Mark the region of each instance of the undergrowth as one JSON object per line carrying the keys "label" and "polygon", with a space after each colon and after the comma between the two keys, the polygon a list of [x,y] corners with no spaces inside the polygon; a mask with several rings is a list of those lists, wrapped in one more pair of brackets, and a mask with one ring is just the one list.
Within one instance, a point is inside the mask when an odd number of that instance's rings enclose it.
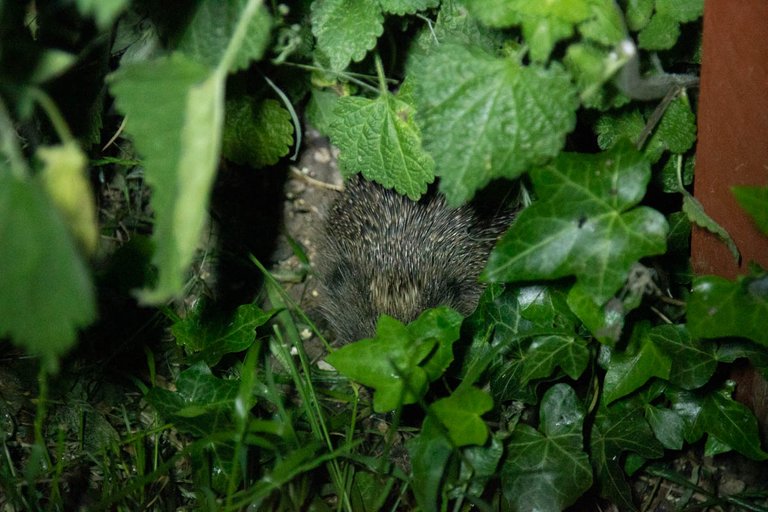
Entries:
{"label": "undergrowth", "polygon": [[[279,3],[246,0],[72,2],[7,2],[0,5],[0,334],[2,341],[2,510],[566,510],[638,509],[631,482],[650,474],[693,489],[710,506],[766,510],[766,491],[721,495],[692,483],[670,469],[673,459],[690,448],[705,456],[734,451],[754,460],[766,460],[753,413],[734,399],[728,368],[741,359],[768,374],[768,274],[758,267],[735,281],[691,274],[688,262],[691,222],[717,233],[738,258],[738,248],[691,195],[703,0],[563,0],[548,2],[457,0],[312,0]],[[417,200],[434,180],[451,205],[465,204],[486,186],[517,180],[527,204],[494,249],[481,279],[489,283],[475,313],[466,318],[444,306],[426,311],[410,325],[382,316],[375,337],[336,348],[255,256],[237,255],[261,276],[262,288],[222,300],[236,307],[217,311],[218,296],[202,277],[224,253],[211,233],[208,205],[215,182],[234,166],[264,175],[276,172],[297,156],[305,123],[321,130],[338,148],[342,175],[358,173]],[[742,187],[734,194],[768,234],[766,188]],[[307,339],[321,339],[323,355],[308,356]],[[307,273],[311,265],[299,244],[293,246]],[[697,506],[690,492],[676,506]]]}

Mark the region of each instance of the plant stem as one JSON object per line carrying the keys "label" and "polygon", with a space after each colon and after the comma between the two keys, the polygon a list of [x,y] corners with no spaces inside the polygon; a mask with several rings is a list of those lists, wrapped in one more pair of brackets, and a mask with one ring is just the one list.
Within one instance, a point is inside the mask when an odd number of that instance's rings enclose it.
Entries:
{"label": "plant stem", "polygon": [[29,90],[31,96],[40,106],[46,114],[61,142],[66,144],[75,140],[61,112],[53,100],[43,90],[32,86]]}

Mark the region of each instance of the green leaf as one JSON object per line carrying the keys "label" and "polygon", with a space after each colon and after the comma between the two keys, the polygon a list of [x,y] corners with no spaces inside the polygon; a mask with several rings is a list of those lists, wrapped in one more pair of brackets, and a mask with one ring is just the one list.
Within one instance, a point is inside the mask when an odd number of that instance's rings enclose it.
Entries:
{"label": "green leaf", "polygon": [[426,512],[438,512],[438,495],[442,478],[447,464],[453,451],[451,443],[431,421],[427,418],[420,434],[410,439],[405,443],[412,463],[413,485],[413,492],[419,506]]}
{"label": "green leaf", "polygon": [[109,78],[118,109],[126,115],[126,131],[132,135],[138,150],[145,158],[147,180],[153,188],[152,205],[156,215],[154,234],[156,249],[153,261],[159,271],[157,287],[153,290],[143,290],[139,296],[144,303],[162,303],[181,289],[185,270],[192,260],[206,217],[206,206],[212,181],[218,164],[220,140],[224,111],[224,80],[216,75],[208,76],[206,68],[179,55],[123,66]]}
{"label": "green leaf", "polygon": [[648,142],[646,152],[652,161],[657,161],[663,151],[668,150],[674,153],[683,154],[693,147],[696,140],[696,119],[686,96],[680,96],[669,104],[658,126]]}
{"label": "green leaf", "polygon": [[626,3],[625,12],[625,16],[628,28],[633,31],[638,31],[645,27],[649,22],[654,10],[654,0],[628,0]]}
{"label": "green leaf", "polygon": [[654,339],[645,332],[636,337],[633,336],[633,341],[624,353],[612,352],[605,377],[604,384],[604,393],[603,400],[608,404],[638,389],[654,376],[664,379],[669,377],[671,362],[670,358],[654,343]]}
{"label": "green leaf", "polygon": [[519,424],[512,433],[507,446],[508,455],[502,467],[501,474],[502,491],[514,510],[544,510],[559,511],[574,503],[592,484],[592,473],[587,455],[583,450],[583,429],[584,411],[573,389],[564,384],[557,384],[546,392],[542,399],[539,432],[527,425]]}
{"label": "green leaf", "polygon": [[735,260],[738,261],[740,257],[738,249],[730,235],[724,228],[705,212],[703,205],[696,198],[686,191],[683,191],[683,203],[682,210],[687,216],[690,221],[707,230],[714,234],[725,243]]}
{"label": "green leaf", "polygon": [[768,454],[761,449],[757,421],[753,414],[747,407],[731,398],[735,383],[729,380],[723,388],[705,393],[683,391],[667,393],[674,409],[686,422],[686,441],[691,442],[696,441],[705,433],[715,437],[719,442],[724,443],[746,456],[755,460],[768,460]]}
{"label": "green leaf", "polygon": [[618,145],[611,150],[597,155],[561,153],[550,165],[533,169],[530,174],[540,200],[521,212],[509,231],[504,235],[491,254],[483,277],[490,281],[506,281],[550,279],[573,275],[577,278],[576,286],[591,296],[596,304],[604,304],[622,286],[632,265],[641,257],[664,252],[668,227],[665,219],[658,211],[645,207],[631,208],[643,198],[650,175],[649,165],[639,153],[624,145]]}
{"label": "green leaf", "polygon": [[469,446],[463,449],[461,455],[460,482],[467,482],[468,484],[466,491],[469,495],[479,497],[482,495],[489,480],[497,475],[499,463],[504,453],[504,446],[502,442],[502,435],[492,437],[490,443],[485,446]]}
{"label": "green leaf", "polygon": [[458,339],[462,316],[446,306],[426,311],[407,327],[395,319],[383,314],[379,320],[375,337],[347,345],[328,355],[326,361],[347,377],[364,385],[374,388],[374,411],[379,412],[391,411],[403,404],[415,403],[426,393],[428,382],[437,379],[452,361],[452,344]]}
{"label": "green leaf", "polygon": [[178,345],[186,347],[188,353],[195,354],[195,359],[202,359],[210,366],[216,365],[223,355],[243,351],[252,345],[255,339],[255,332],[256,328],[266,323],[273,315],[275,311],[265,312],[255,305],[251,304],[242,305],[238,307],[232,319],[225,323],[208,319],[203,316],[203,309],[202,303],[185,318],[174,323],[171,329]]}
{"label": "green leaf", "polygon": [[107,29],[113,22],[129,4],[129,0],[77,0],[76,3],[78,9],[83,15],[92,16],[100,29]]}
{"label": "green leaf", "polygon": [[493,408],[493,399],[485,392],[475,387],[459,388],[449,396],[433,403],[430,407],[430,412],[440,421],[447,431],[453,445],[457,447],[468,445],[483,445],[488,437],[488,427],[481,418],[482,414],[489,411]]}
{"label": "green leaf", "polygon": [[384,12],[401,16],[408,14],[415,14],[416,12],[439,6],[439,0],[378,0],[381,7]]}
{"label": "green leaf", "polygon": [[627,312],[621,300],[614,298],[602,305],[595,304],[591,295],[581,287],[572,287],[568,297],[568,304],[570,308],[599,342],[608,346],[613,346],[620,338],[623,330],[625,317]]}
{"label": "green leaf", "polygon": [[623,14],[614,1],[608,0],[588,0],[590,16],[579,25],[579,31],[586,39],[600,43],[607,46],[613,46],[618,44],[627,36],[624,24]]}
{"label": "green leaf", "polygon": [[672,360],[668,380],[674,384],[685,389],[694,389],[705,385],[713,375],[717,367],[716,348],[714,344],[692,339],[685,325],[664,325],[653,328],[649,333],[649,338]]}
{"label": "green leaf", "polygon": [[8,337],[31,353],[42,356],[42,365],[50,372],[58,370],[58,358],[76,344],[77,330],[93,321],[96,315],[96,302],[90,275],[83,259],[79,254],[66,226],[38,182],[18,180],[6,168],[6,161],[0,163],[0,270],[0,338]]}
{"label": "green leaf", "polygon": [[680,36],[680,30],[679,23],[673,19],[665,15],[656,12],[648,23],[638,34],[638,44],[639,48],[647,50],[664,50],[672,48],[675,44]]}
{"label": "green leaf", "polygon": [[678,414],[671,410],[655,406],[647,405],[645,411],[645,417],[649,424],[655,436],[665,448],[676,450],[682,449],[684,440],[684,420]]}
{"label": "green leaf", "polygon": [[223,132],[222,153],[225,157],[239,164],[249,164],[256,169],[277,163],[281,157],[287,155],[293,142],[293,126],[289,112],[277,100],[267,99],[258,102],[249,96],[237,96],[226,100],[226,112]]}
{"label": "green leaf", "polygon": [[425,146],[433,157],[441,179],[440,189],[453,206],[466,201],[494,178],[515,178],[531,166],[557,154],[563,146],[565,135],[573,129],[578,99],[567,73],[560,67],[523,66],[510,59],[498,58],[474,46],[465,46],[454,43],[443,43],[431,53],[414,57],[409,66],[409,75],[414,81],[414,95]]}
{"label": "green leaf", "polygon": [[[251,62],[261,58],[270,40],[271,18],[261,2],[250,0],[201,0],[189,24],[179,40],[177,48],[192,60],[213,68],[223,63],[227,65],[227,71],[233,72],[247,68]],[[237,51],[232,59],[225,62],[225,55],[230,45],[234,45]],[[241,33],[238,33],[238,26],[242,26]]]}
{"label": "green leaf", "polygon": [[318,0],[312,3],[311,10],[312,31],[317,41],[317,48],[325,54],[330,60],[331,68],[336,71],[340,71],[346,68],[351,61],[359,61],[363,59],[368,51],[374,47],[377,39],[383,32],[383,17],[379,3],[375,0]]}
{"label": "green leaf", "polygon": [[607,91],[604,86],[615,74],[619,66],[614,52],[609,51],[600,45],[588,43],[581,44],[577,43],[569,45],[563,61],[575,79],[583,106],[590,108],[597,108],[603,110],[612,106],[619,106],[629,100],[623,95]]}
{"label": "green leaf", "polygon": [[339,99],[334,110],[335,119],[329,126],[331,139],[340,149],[339,165],[344,175],[349,177],[359,171],[367,178],[416,200],[427,191],[427,185],[434,180],[434,161],[421,147],[421,137],[412,117],[412,107],[388,94],[373,100],[357,97],[344,97]]}
{"label": "green leaf", "polygon": [[716,276],[705,276],[694,279],[693,290],[688,302],[687,309],[688,327],[693,337],[712,338],[735,336],[745,337],[764,345],[768,345],[768,273],[762,272],[748,276],[739,276],[735,282]]}
{"label": "green leaf", "polygon": [[734,186],[731,190],[740,206],[750,214],[758,227],[764,234],[768,235],[768,187],[746,186]]}
{"label": "green leaf", "polygon": [[690,22],[695,20],[703,15],[704,0],[656,0],[656,12],[679,22]]}
{"label": "green leaf", "polygon": [[305,110],[305,114],[310,125],[318,130],[321,134],[328,135],[330,132],[330,125],[336,118],[334,111],[336,104],[340,97],[334,92],[312,88],[310,92],[310,98]]}

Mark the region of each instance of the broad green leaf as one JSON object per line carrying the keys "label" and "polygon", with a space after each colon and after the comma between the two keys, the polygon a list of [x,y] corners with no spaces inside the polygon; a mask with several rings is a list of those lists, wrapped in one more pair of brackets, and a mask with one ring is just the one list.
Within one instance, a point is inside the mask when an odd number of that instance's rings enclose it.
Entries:
{"label": "broad green leaf", "polygon": [[463,449],[461,455],[460,482],[469,482],[466,491],[469,495],[480,497],[483,493],[488,481],[496,476],[498,472],[498,467],[504,452],[504,446],[502,442],[502,436],[492,436],[490,443],[484,446],[469,446]]}
{"label": "broad green leaf", "polygon": [[[270,38],[271,19],[261,0],[203,0],[200,1],[189,24],[178,42],[178,49],[191,59],[212,68],[222,65],[226,65],[226,70],[232,72],[247,68],[252,61],[258,60],[262,57]],[[225,59],[225,55],[230,47],[234,47],[235,51],[232,58]]]}
{"label": "broad green leaf", "polygon": [[277,163],[281,157],[287,155],[293,142],[293,126],[289,112],[277,100],[267,99],[257,102],[250,96],[238,96],[226,100],[225,108],[226,112],[223,131],[222,154],[227,158],[239,164],[248,164],[256,169]]}
{"label": "broad green leaf", "polygon": [[310,125],[318,130],[321,134],[328,135],[330,132],[330,125],[336,118],[334,110],[339,97],[335,92],[312,88],[310,92],[310,98],[305,111],[306,118]]}
{"label": "broad green leaf", "polygon": [[202,359],[210,366],[216,365],[223,355],[243,351],[252,345],[255,340],[255,332],[256,328],[266,323],[272,316],[274,312],[265,312],[255,305],[247,304],[238,307],[233,317],[227,321],[204,318],[202,305],[193,310],[187,317],[177,322],[171,327],[171,331],[176,339],[177,344],[186,347],[188,353],[193,354],[195,359]]}
{"label": "broad green leaf", "polygon": [[746,456],[755,460],[768,460],[768,454],[761,449],[757,421],[753,414],[747,407],[731,398],[735,383],[729,380],[723,388],[704,392],[674,391],[668,393],[674,411],[684,419],[686,423],[685,439],[689,442],[693,442],[697,440],[705,433],[716,438],[720,443],[726,444]]}
{"label": "broad green leaf", "polygon": [[603,400],[608,404],[638,389],[653,377],[668,379],[671,366],[671,360],[654,342],[653,338],[644,333],[633,339],[624,354],[613,350],[604,381],[604,393]]}
{"label": "broad green leaf", "polygon": [[747,276],[739,276],[735,282],[716,276],[705,276],[694,279],[693,292],[688,300],[687,311],[688,327],[692,336],[703,338],[713,338],[733,336],[745,337],[764,345],[768,345],[768,273],[763,272]]}
{"label": "broad green leaf", "polygon": [[768,187],[734,186],[731,190],[741,207],[749,213],[758,227],[764,234],[768,235]]}
{"label": "broad green leaf", "polygon": [[590,108],[597,108],[602,110],[614,106],[619,106],[627,102],[628,98],[616,92],[609,92],[604,86],[615,74],[621,66],[621,62],[615,53],[599,45],[590,43],[577,43],[569,45],[563,61],[575,79],[583,106]]}
{"label": "broad green leaf", "polygon": [[421,137],[412,117],[412,107],[388,94],[373,100],[357,97],[346,97],[338,99],[334,112],[335,119],[329,126],[331,139],[340,149],[339,165],[344,175],[349,177],[359,171],[367,178],[416,200],[427,191],[427,185],[434,180],[434,161],[421,147]]}
{"label": "broad green leaf", "polygon": [[316,0],[311,7],[311,16],[312,30],[317,42],[317,48],[330,60],[331,68],[336,71],[340,71],[346,68],[351,61],[357,62],[363,59],[368,51],[374,47],[378,38],[383,32],[383,16],[377,0]]}
{"label": "broad green leaf", "polygon": [[597,135],[597,142],[599,147],[604,150],[612,148],[623,139],[633,143],[636,142],[645,125],[645,120],[638,109],[634,109],[618,114],[609,113],[601,115],[598,119],[595,126],[595,131]]}
{"label": "broad green leaf", "polygon": [[588,0],[590,14],[579,26],[579,31],[586,39],[600,43],[607,46],[613,46],[618,44],[627,36],[624,21],[623,14],[614,1],[610,0]]}
{"label": "broad green leaf", "polygon": [[568,304],[570,308],[579,318],[599,342],[608,346],[612,346],[620,339],[624,326],[624,322],[627,311],[622,301],[617,298],[611,299],[603,305],[596,304],[591,296],[583,288],[573,286],[568,296]]}
{"label": "broad green leaf", "polygon": [[692,148],[696,140],[697,129],[695,116],[691,109],[687,96],[680,96],[670,103],[657,127],[647,144],[646,153],[651,161],[657,161],[663,150],[668,150],[674,153],[682,154]]}
{"label": "broad green leaf", "polygon": [[690,248],[691,223],[687,217],[683,212],[674,212],[669,217],[668,221],[670,228],[667,240],[668,252],[688,252]]}
{"label": "broad green leaf", "polygon": [[462,316],[449,308],[441,307],[426,311],[407,327],[395,319],[384,315],[379,320],[375,337],[347,345],[330,354],[325,360],[347,377],[364,385],[374,388],[374,411],[379,412],[390,411],[404,404],[414,403],[422,397],[427,389],[428,382],[437,379],[445,370],[452,360],[452,344],[458,339]]}
{"label": "broad green leaf", "polygon": [[654,10],[654,0],[627,0],[625,8],[625,16],[628,28],[633,31],[638,31],[645,27],[649,22]]}
{"label": "broad green leaf", "polygon": [[85,155],[74,141],[56,146],[43,146],[37,149],[37,156],[44,164],[41,174],[42,184],[51,199],[61,214],[71,232],[88,254],[93,254],[97,248],[99,234],[93,195],[86,171],[87,159]]}
{"label": "broad green leaf", "polygon": [[678,22],[668,16],[661,14],[657,11],[652,17],[648,23],[638,34],[638,47],[647,50],[666,50],[672,48],[675,44],[680,36],[680,27]]}
{"label": "broad green leaf", "polygon": [[631,490],[625,476],[622,466],[624,452],[634,452],[647,459],[659,458],[664,455],[663,447],[655,437],[643,414],[643,405],[633,400],[623,399],[608,407],[601,405],[595,418],[595,422],[591,433],[591,460],[595,470],[600,495],[610,500],[623,510],[631,511],[636,510],[632,500]]}
{"label": "broad green leaf", "polygon": [[519,424],[514,430],[507,445],[508,454],[501,470],[502,491],[515,511],[559,511],[574,503],[592,484],[592,472],[587,455],[583,450],[583,429],[584,411],[573,389],[564,384],[556,384],[545,393],[541,403],[539,432],[528,425]]}
{"label": "broad green leaf", "polygon": [[515,178],[531,166],[557,154],[563,146],[565,135],[573,129],[578,99],[567,73],[557,64],[547,68],[536,65],[524,66],[510,59],[498,58],[476,47],[444,42],[428,55],[421,54],[413,58],[409,66],[409,75],[414,81],[414,96],[425,147],[435,159],[436,169],[441,177],[440,188],[451,204],[456,205],[470,199],[476,191],[496,178]]}
{"label": "broad green leaf", "polygon": [[674,384],[685,389],[694,389],[705,385],[711,378],[717,368],[716,349],[715,344],[692,339],[685,325],[662,325],[652,329],[648,335],[655,345],[672,360],[668,380]]}
{"label": "broad green leaf", "polygon": [[92,16],[99,28],[104,29],[108,28],[112,23],[131,2],[128,0],[77,0],[76,3],[78,9],[82,14]]}
{"label": "broad green leaf", "polygon": [[690,22],[695,20],[703,15],[704,0],[656,0],[656,12],[662,15],[666,16],[679,22]]}
{"label": "broad green leaf", "polygon": [[378,0],[381,7],[384,12],[401,16],[408,14],[412,14],[427,9],[437,7],[439,3],[439,0]]}
{"label": "broad green leaf", "polygon": [[454,393],[447,397],[434,402],[430,407],[430,412],[440,421],[447,431],[453,445],[457,447],[468,445],[483,445],[488,437],[488,428],[481,416],[493,408],[493,399],[485,392],[477,388],[470,387],[457,389]]}
{"label": "broad green leaf", "polygon": [[639,258],[664,252],[668,227],[665,219],[658,211],[645,207],[634,207],[643,197],[650,175],[649,165],[639,153],[624,145],[617,145],[612,150],[596,155],[562,153],[548,166],[535,168],[529,173],[540,200],[521,212],[509,231],[504,235],[491,254],[483,277],[490,281],[507,281],[550,279],[573,275],[577,278],[576,286],[591,296],[595,304],[604,304],[621,288],[632,266]]}
{"label": "broad green leaf", "polygon": [[406,445],[412,466],[414,496],[421,509],[427,512],[436,512],[440,510],[438,497],[442,478],[447,464],[453,451],[450,441],[445,437],[437,426],[427,418],[419,435],[408,440]]}
{"label": "broad green leaf", "polygon": [[159,271],[157,287],[153,290],[143,290],[139,296],[144,303],[162,303],[181,289],[185,270],[192,260],[206,217],[206,209],[210,188],[218,162],[224,111],[224,88],[223,77],[208,74],[206,68],[177,54],[170,57],[123,66],[109,78],[118,109],[127,115],[126,130],[134,139],[137,149],[145,158],[147,182],[153,187],[152,205],[156,215],[154,233],[156,249],[153,261]]}
{"label": "broad green leaf", "polygon": [[50,372],[58,370],[58,359],[76,343],[78,329],[84,327],[94,320],[96,315],[96,302],[90,275],[84,261],[78,252],[64,222],[39,184],[33,181],[21,181],[10,174],[4,161],[0,162],[0,270],[0,338],[7,337],[33,354],[41,356],[43,366]]}
{"label": "broad green leaf", "polygon": [[655,436],[665,448],[676,450],[682,449],[684,441],[684,420],[676,413],[672,410],[650,405],[645,408],[645,417],[649,424]]}

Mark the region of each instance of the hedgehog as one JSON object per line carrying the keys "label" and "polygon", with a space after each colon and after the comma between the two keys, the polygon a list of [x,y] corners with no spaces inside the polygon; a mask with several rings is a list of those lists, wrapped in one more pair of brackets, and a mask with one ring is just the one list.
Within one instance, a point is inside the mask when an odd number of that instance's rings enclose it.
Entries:
{"label": "hedgehog", "polygon": [[348,181],[344,191],[332,206],[327,216],[318,249],[316,270],[326,296],[322,311],[340,344],[374,336],[377,320],[383,313],[406,323],[413,321],[423,310],[442,305],[452,307],[465,317],[475,309],[484,286],[477,281],[490,251],[504,228],[511,222],[514,212],[506,207],[488,214],[471,205],[450,208],[441,194],[431,191],[416,202],[380,185],[357,176]]}

